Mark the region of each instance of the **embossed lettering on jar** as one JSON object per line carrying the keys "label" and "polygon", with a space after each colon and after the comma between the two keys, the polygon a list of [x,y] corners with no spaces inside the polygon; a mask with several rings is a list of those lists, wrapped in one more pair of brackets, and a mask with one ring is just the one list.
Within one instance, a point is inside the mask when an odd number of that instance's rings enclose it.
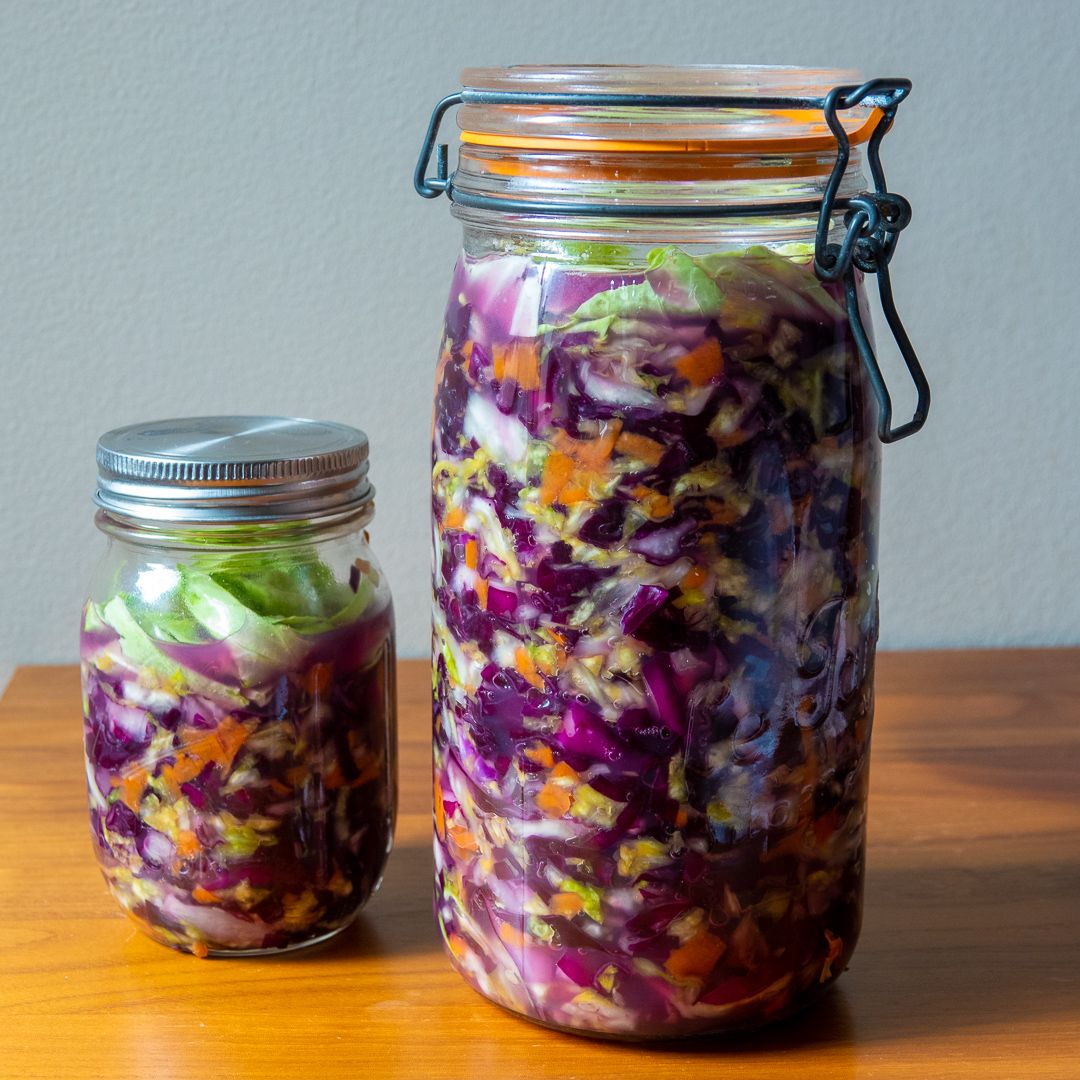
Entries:
{"label": "embossed lettering on jar", "polygon": [[[492,104],[465,99],[461,153],[451,192],[465,238],[450,290],[436,379],[433,439],[436,917],[453,965],[491,1000],[548,1025],[616,1038],[674,1037],[759,1024],[805,1005],[844,970],[859,934],[877,614],[878,416],[853,334],[843,287],[814,272],[814,211],[768,213],[768,204],[819,203],[837,148],[818,111]],[[465,83],[478,89],[821,96],[851,74],[780,69],[519,69],[466,72]],[[854,151],[840,196],[864,189],[859,148],[880,118],[869,106],[844,115]],[[620,204],[745,205],[745,216],[620,216]],[[567,205],[563,213],[529,212],[529,200]],[[603,216],[574,203],[609,205]]]}

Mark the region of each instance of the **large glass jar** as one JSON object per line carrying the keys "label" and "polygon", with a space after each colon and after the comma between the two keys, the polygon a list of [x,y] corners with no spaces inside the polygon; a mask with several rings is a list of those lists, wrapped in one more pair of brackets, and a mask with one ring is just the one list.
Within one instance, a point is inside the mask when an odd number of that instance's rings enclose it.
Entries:
{"label": "large glass jar", "polygon": [[[465,72],[470,88],[555,95],[554,103],[464,100],[459,166],[449,187],[465,244],[453,277],[436,377],[434,424],[434,806],[437,920],[453,964],[487,998],[547,1025],[613,1037],[674,1037],[757,1024],[804,1006],[844,970],[859,935],[877,615],[878,415],[851,326],[843,284],[821,281],[814,269],[815,214],[838,151],[819,111],[571,105],[560,93],[818,94],[854,80],[849,73],[761,69],[510,69]],[[839,198],[864,189],[859,148],[881,117],[870,107],[851,110],[844,121],[853,149]],[[727,217],[640,213],[649,203],[690,207],[704,202],[728,207]]]}
{"label": "large glass jar", "polygon": [[98,526],[110,540],[91,582],[81,633],[84,727],[91,833],[106,883],[125,911],[156,941],[202,956],[273,952],[321,941],[346,927],[377,886],[390,848],[395,808],[393,618],[388,587],[367,541],[372,502],[365,435],[342,425],[263,417],[217,417],[143,424],[110,432],[99,441]]}

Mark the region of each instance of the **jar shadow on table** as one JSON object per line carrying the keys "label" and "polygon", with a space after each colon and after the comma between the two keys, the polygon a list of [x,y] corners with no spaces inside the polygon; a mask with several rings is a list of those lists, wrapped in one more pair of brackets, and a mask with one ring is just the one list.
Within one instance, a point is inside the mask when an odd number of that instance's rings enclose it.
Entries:
{"label": "jar shadow on table", "polygon": [[[871,856],[863,934],[848,972],[818,1001],[786,1021],[742,1034],[634,1045],[643,1052],[712,1055],[734,1055],[840,1049],[915,1037],[930,1037],[971,1028],[1010,1025],[1067,1011],[1070,974],[1077,952],[1077,919],[1063,919],[1052,911],[1063,897],[1080,895],[1080,870],[1069,864],[1042,865],[1036,874],[1027,866],[877,866]],[[334,963],[441,952],[431,910],[432,857],[429,845],[413,841],[395,847],[382,888],[355,923],[334,940],[281,960]],[[476,1008],[488,1007],[477,997]]]}

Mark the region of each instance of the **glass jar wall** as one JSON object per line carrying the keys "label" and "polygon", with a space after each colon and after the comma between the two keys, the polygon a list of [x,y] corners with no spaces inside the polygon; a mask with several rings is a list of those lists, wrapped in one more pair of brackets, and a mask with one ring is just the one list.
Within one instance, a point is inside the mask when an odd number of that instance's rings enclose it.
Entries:
{"label": "glass jar wall", "polygon": [[[755,214],[722,220],[620,219],[614,204],[609,217],[542,216],[458,207],[466,242],[453,277],[436,380],[433,454],[436,914],[451,961],[472,985],[496,1002],[545,1024],[614,1038],[674,1037],[758,1024],[808,1003],[842,971],[856,942],[860,919],[877,601],[876,542],[879,469],[876,419],[839,286],[820,282],[813,270],[813,219]],[[486,141],[468,131],[456,181],[522,197],[572,192],[585,176],[621,197],[610,157],[636,160],[633,197],[694,198],[695,185],[716,182],[735,201],[823,182],[836,147],[814,146],[772,165],[762,154],[668,148],[537,146],[511,118]]]}
{"label": "glass jar wall", "polygon": [[[180,523],[190,484],[158,479],[157,504],[126,493],[145,485],[130,478],[145,468],[126,445],[125,475],[99,493],[98,526],[110,537],[84,607],[81,642],[85,742],[91,833],[107,885],[126,912],[156,941],[203,956],[275,951],[323,940],[348,924],[378,884],[389,851],[394,817],[394,674],[393,619],[388,586],[367,541],[370,492],[322,514],[288,519],[302,504],[262,506],[254,522],[228,503],[221,482],[204,484],[205,503]],[[216,439],[216,458],[244,453],[244,441],[232,428],[251,429],[250,418],[228,418],[229,435],[203,430],[216,421],[185,421],[182,439],[170,427],[168,439],[182,444]],[[295,483],[296,474],[278,483],[246,479],[241,484],[258,499]],[[293,469],[317,487],[309,462]]]}

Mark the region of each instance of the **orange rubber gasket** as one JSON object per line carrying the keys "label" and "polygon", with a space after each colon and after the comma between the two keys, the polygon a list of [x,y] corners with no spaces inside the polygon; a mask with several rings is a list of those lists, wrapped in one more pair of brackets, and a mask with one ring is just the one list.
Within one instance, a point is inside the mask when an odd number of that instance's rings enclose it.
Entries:
{"label": "orange rubber gasket", "polygon": [[[463,130],[460,137],[463,144],[526,150],[554,150],[646,153],[745,154],[756,156],[764,154],[793,154],[833,149],[837,141],[821,120],[822,134],[756,139],[688,140],[623,140],[505,135]],[[863,124],[848,133],[849,143],[856,146],[868,140],[882,117],[881,109],[875,108]],[[809,116],[818,117],[815,110],[776,110],[771,114],[804,123]]]}
{"label": "orange rubber gasket", "polygon": [[679,155],[678,160],[624,161],[617,164],[592,161],[561,161],[487,160],[484,164],[484,171],[494,175],[535,177],[543,175],[552,179],[589,180],[657,181],[706,179],[719,180],[733,179],[738,180],[795,179],[829,175],[833,162],[789,164],[764,164],[758,155],[740,157],[735,164],[729,156],[723,165],[717,164],[715,155]]}

